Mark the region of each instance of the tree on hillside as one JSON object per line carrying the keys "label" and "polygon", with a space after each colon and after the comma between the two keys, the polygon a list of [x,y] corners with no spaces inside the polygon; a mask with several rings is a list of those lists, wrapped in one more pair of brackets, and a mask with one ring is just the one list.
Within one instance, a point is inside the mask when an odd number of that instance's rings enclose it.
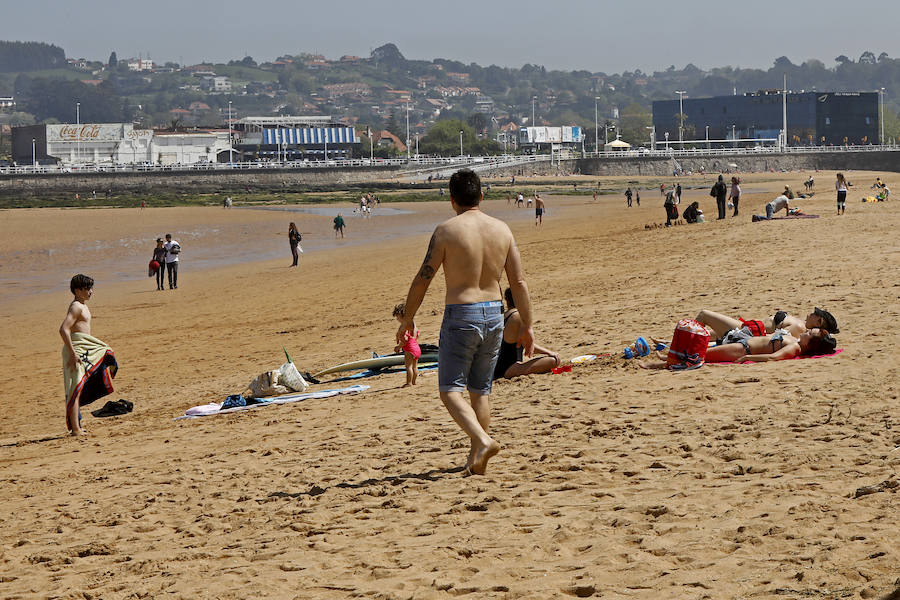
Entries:
{"label": "tree on hillside", "polygon": [[112,88],[104,85],[95,87],[76,81],[38,78],[31,81],[29,92],[23,98],[23,104],[27,111],[35,116],[38,121],[54,118],[70,123],[74,121],[76,102],[80,102],[82,122],[122,122],[126,117],[123,98],[115,94]]}
{"label": "tree on hillside", "polygon": [[449,119],[439,121],[426,133],[425,137],[421,139],[419,144],[420,152],[426,154],[435,154],[445,156],[455,156],[460,154],[460,131],[462,131],[463,149],[464,154],[473,155],[495,154],[502,151],[502,146],[495,141],[477,137],[471,126],[458,119]]}
{"label": "tree on hillside", "polygon": [[117,55],[115,51],[112,51],[109,57],[108,62],[108,68],[110,69],[114,69],[117,67],[118,63]]}
{"label": "tree on hillside", "polygon": [[16,42],[0,41],[0,72],[22,72],[63,67],[66,59],[64,50],[56,46],[38,42]]}

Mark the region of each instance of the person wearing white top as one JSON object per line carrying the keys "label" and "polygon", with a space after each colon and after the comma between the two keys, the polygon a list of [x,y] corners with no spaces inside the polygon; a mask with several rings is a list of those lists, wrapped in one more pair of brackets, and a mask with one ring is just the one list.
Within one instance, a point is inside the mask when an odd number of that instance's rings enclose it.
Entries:
{"label": "person wearing white top", "polygon": [[837,192],[837,214],[840,215],[845,212],[845,205],[847,193],[847,183],[843,173],[838,172],[836,175],[835,187]]}
{"label": "person wearing white top", "polygon": [[171,234],[165,234],[166,242],[164,245],[166,252],[165,260],[168,277],[169,289],[177,289],[179,257],[181,249],[180,245],[177,241],[173,239]]}

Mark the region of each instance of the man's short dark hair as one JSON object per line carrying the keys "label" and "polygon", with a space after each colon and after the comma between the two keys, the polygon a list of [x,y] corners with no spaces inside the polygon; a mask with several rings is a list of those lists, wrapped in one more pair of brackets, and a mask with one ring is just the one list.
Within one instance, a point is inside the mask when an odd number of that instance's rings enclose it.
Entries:
{"label": "man's short dark hair", "polygon": [[482,195],[480,177],[470,169],[463,169],[454,173],[451,177],[449,183],[449,190],[451,198],[459,205],[465,207],[473,207],[479,205]]}
{"label": "man's short dark hair", "polygon": [[82,289],[84,290],[92,288],[94,284],[94,280],[89,276],[82,274],[78,274],[73,276],[70,282],[70,291],[74,294],[77,289]]}

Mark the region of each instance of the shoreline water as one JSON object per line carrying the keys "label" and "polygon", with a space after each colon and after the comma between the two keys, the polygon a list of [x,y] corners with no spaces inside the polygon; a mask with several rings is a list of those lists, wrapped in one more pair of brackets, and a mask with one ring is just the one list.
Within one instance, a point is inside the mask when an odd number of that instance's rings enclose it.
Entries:
{"label": "shoreline water", "polygon": [[[106,283],[148,280],[148,286],[153,286],[153,279],[147,276],[147,269],[156,237],[171,232],[183,247],[179,276],[182,282],[193,273],[230,266],[291,257],[286,235],[288,221],[296,220],[303,238],[301,245],[306,255],[341,247],[363,247],[389,240],[430,233],[438,222],[452,216],[448,201],[431,203],[381,203],[368,218],[353,211],[353,206],[328,204],[324,205],[273,207],[212,207],[125,209],[98,208],[67,212],[65,216],[88,222],[94,218],[121,222],[120,237],[85,235],[83,240],[78,235],[56,240],[56,245],[37,249],[32,247],[0,251],[0,306],[38,294],[59,291],[74,273],[85,272]],[[486,204],[503,219],[514,222],[527,218],[521,211],[507,210],[505,204],[494,201]],[[331,220],[340,211],[347,222],[346,237],[335,239]],[[189,212],[197,216],[187,225],[179,226],[177,214]],[[243,220],[238,214],[266,214],[266,217]],[[61,209],[16,209],[54,214]],[[161,224],[155,233],[146,221],[151,219]],[[446,206],[446,211],[434,210],[435,206]]]}

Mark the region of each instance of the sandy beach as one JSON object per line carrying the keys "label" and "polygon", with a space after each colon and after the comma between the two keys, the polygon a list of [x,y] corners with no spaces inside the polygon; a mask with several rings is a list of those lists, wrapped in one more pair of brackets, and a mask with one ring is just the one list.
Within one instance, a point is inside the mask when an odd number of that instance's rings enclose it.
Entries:
{"label": "sandy beach", "polygon": [[[461,477],[468,443],[438,399],[435,372],[423,372],[416,387],[402,390],[403,373],[312,387],[313,391],[361,383],[372,386],[362,393],[197,419],[173,420],[188,408],[241,392],[253,377],[283,363],[285,346],[303,372],[392,351],[397,326],[390,309],[404,298],[435,224],[453,215],[449,202],[383,204],[369,220],[354,216],[350,204],[311,212],[209,208],[0,210],[0,316],[6,325],[0,357],[10,368],[0,374],[5,411],[0,423],[2,510],[0,517],[0,598],[132,599],[141,598],[559,598],[879,598],[900,586],[898,359],[900,304],[900,212],[897,201],[861,204],[877,174],[900,190],[899,174],[852,172],[846,215],[835,215],[834,172],[817,172],[815,196],[795,203],[818,218],[750,223],[787,182],[798,192],[809,173],[745,174],[739,217],[716,222],[711,176],[684,177],[683,205],[698,199],[709,223],[646,229],[665,220],[659,189],[641,189],[641,207],[626,208],[624,195],[593,198],[587,190],[597,178],[576,178],[577,194],[544,195],[549,212],[537,228],[531,211],[490,200],[483,210],[508,221],[520,246],[535,308],[537,341],[568,358],[588,354],[608,355],[559,375],[533,376],[495,383],[492,434],[503,446],[483,477]],[[757,319],[781,309],[803,316],[816,305],[832,311],[840,325],[837,357],[763,364],[712,366],[682,373],[645,371],[620,354],[639,335],[670,335],[677,320],[705,309]],[[112,345],[120,366],[113,395],[84,409],[87,438],[66,437],[58,326],[71,299],[67,279],[80,270],[95,277],[92,333]],[[146,269],[156,236],[171,232],[184,248],[178,290],[158,292]],[[416,319],[423,342],[437,343],[444,289],[437,276]],[[88,416],[107,399],[133,401],[134,413],[103,419]],[[299,269],[291,269],[286,233],[292,219],[304,235]],[[335,241],[330,218],[340,210],[348,220],[347,239]]]}

